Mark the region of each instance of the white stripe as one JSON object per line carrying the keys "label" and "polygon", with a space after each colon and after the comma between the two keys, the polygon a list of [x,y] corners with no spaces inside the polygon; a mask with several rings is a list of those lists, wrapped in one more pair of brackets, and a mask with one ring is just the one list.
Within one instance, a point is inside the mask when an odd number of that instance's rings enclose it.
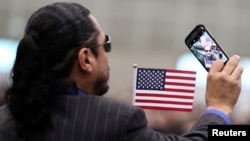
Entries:
{"label": "white stripe", "polygon": [[166,77],[165,82],[177,82],[182,83],[195,84],[196,81],[194,80],[189,80],[177,79],[173,79],[167,78]]}
{"label": "white stripe", "polygon": [[189,86],[183,86],[169,85],[165,85],[165,88],[171,88],[185,90],[195,90],[195,87]]}
{"label": "white stripe", "polygon": [[157,94],[172,95],[189,96],[193,96],[195,94],[193,93],[179,92],[175,92],[161,91],[146,90],[137,90],[134,92],[138,93],[149,94],[156,94],[157,92]]}
{"label": "white stripe", "polygon": [[172,98],[160,97],[146,96],[136,96],[135,99],[142,100],[156,100],[167,101],[182,102],[193,102],[194,101],[192,97],[192,99],[176,98]]}
{"label": "white stripe", "polygon": [[141,103],[135,103],[135,106],[145,106],[160,107],[175,108],[191,109],[192,109],[193,106],[191,105],[186,105],[172,104],[165,104],[151,103],[145,103],[139,102]]}
{"label": "white stripe", "polygon": [[182,73],[176,73],[170,72],[166,72],[166,76],[181,76],[186,77],[195,78],[196,76],[196,74],[192,74]]}

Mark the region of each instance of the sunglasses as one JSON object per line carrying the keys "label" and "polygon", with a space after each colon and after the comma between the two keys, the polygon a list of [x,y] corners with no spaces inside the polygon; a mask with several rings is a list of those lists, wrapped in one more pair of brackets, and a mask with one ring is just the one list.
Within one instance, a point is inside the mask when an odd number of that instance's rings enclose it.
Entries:
{"label": "sunglasses", "polygon": [[104,47],[105,52],[110,52],[111,50],[111,37],[109,35],[105,35],[105,42],[102,44],[98,44],[93,46],[89,46],[89,48],[94,47],[100,46],[103,45]]}
{"label": "sunglasses", "polygon": [[211,50],[205,50],[205,52],[211,52]]}
{"label": "sunglasses", "polygon": [[109,35],[105,35],[105,41],[103,45],[104,45],[104,49],[106,52],[110,52],[111,50],[111,37]]}

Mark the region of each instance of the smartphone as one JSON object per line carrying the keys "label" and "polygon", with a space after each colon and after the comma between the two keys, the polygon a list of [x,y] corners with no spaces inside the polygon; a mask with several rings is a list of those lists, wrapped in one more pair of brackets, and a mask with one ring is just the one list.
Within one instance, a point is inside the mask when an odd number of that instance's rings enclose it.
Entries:
{"label": "smartphone", "polygon": [[208,73],[213,63],[216,59],[221,59],[224,63],[225,64],[229,59],[228,55],[226,53],[217,42],[211,34],[210,34],[205,26],[201,24],[199,24],[191,31],[185,39],[185,43],[189,49],[193,54],[206,70]]}

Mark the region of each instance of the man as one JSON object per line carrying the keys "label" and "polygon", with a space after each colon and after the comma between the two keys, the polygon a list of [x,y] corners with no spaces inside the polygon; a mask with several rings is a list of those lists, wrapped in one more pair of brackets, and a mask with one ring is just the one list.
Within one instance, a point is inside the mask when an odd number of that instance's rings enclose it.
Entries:
{"label": "man", "polygon": [[103,140],[110,141],[164,141],[187,140],[207,140],[208,133],[207,129],[209,124],[230,124],[230,119],[229,117],[241,91],[241,75],[243,71],[242,67],[238,65],[240,57],[236,55],[231,58],[225,67],[221,60],[215,61],[208,75],[206,93],[206,99],[207,109],[189,132],[182,136],[172,135],[165,135],[155,131],[148,127],[144,111],[141,109],[121,102],[112,100],[102,96],[108,91],[109,68],[106,53],[111,51],[111,38],[103,32],[96,18],[84,7],[75,3],[62,3],[54,3],[41,8],[31,16],[27,24],[24,35],[19,44],[12,72],[12,83],[6,94],[6,98],[7,104],[5,110],[1,110],[2,118],[0,121],[0,141],[7,141],[25,140],[40,141],[99,141]]}
{"label": "man", "polygon": [[216,59],[216,58],[212,51],[211,46],[205,46],[204,49],[204,59],[203,57],[204,61],[203,59],[206,69],[209,71],[213,63]]}

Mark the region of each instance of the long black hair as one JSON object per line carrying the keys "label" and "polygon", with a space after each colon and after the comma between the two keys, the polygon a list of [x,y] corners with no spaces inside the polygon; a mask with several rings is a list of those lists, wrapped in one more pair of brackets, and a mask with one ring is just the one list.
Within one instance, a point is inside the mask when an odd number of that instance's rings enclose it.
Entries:
{"label": "long black hair", "polygon": [[[86,8],[76,3],[62,2],[56,2],[42,7],[32,14],[27,23],[24,35],[18,46],[16,57],[11,73],[11,84],[6,93],[6,99],[10,115],[10,116],[15,122],[18,135],[27,139],[43,131],[49,126],[50,110],[53,103],[53,96],[61,94],[66,92],[66,89],[60,80],[61,80],[69,75],[72,69],[75,59],[76,61],[77,52],[82,47],[94,44],[96,43],[96,37],[98,32],[95,25],[89,17],[90,11]],[[90,48],[95,55],[98,55],[95,48]]]}

